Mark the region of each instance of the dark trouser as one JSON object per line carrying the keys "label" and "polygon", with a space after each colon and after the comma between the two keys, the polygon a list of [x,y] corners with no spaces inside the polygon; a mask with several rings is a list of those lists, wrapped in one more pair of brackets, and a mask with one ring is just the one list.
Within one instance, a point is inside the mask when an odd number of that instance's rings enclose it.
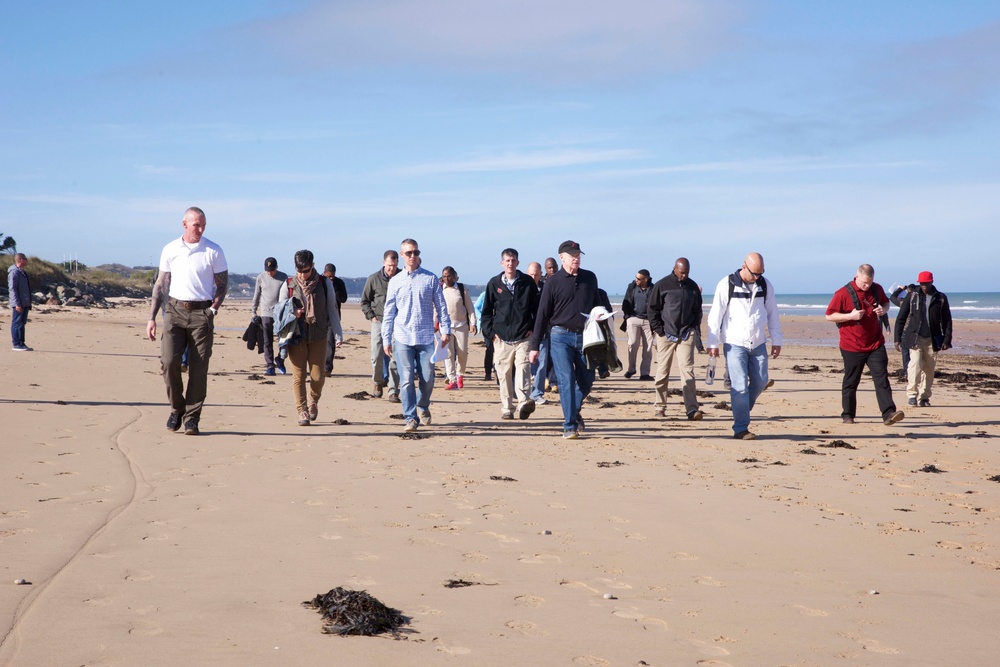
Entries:
{"label": "dark trouser", "polygon": [[[164,328],[161,340],[161,366],[172,411],[183,414],[185,421],[192,420],[198,422],[207,392],[207,380],[214,335],[213,317],[209,309],[187,310],[170,300],[164,307]],[[188,382],[186,395],[181,370],[181,360],[186,348],[188,352]]]}
{"label": "dark trouser", "polygon": [[267,370],[271,370],[275,368],[274,348],[273,344],[274,334],[274,319],[270,317],[261,317],[261,320],[264,333],[264,357]]}
{"label": "dark trouser", "polygon": [[12,318],[10,328],[13,347],[21,347],[25,346],[25,325],[27,321],[29,311],[27,307],[22,307],[22,311],[18,312],[16,308],[12,308]]}
{"label": "dark trouser", "polygon": [[883,419],[887,418],[896,412],[887,371],[888,357],[884,344],[872,352],[851,352],[841,349],[842,356],[844,361],[844,375],[842,389],[842,417],[856,417],[857,400],[856,395],[865,364],[869,368],[875,388],[878,405]]}
{"label": "dark trouser", "polygon": [[902,346],[901,351],[903,374],[904,379],[908,381],[908,369],[910,358],[910,350],[907,346]]}
{"label": "dark trouser", "polygon": [[486,340],[486,348],[484,356],[484,363],[485,379],[490,380],[492,376],[494,364],[494,344],[492,339]]}
{"label": "dark trouser", "polygon": [[334,357],[336,349],[336,341],[335,334],[332,326],[328,330],[326,345],[326,352],[324,370],[327,375],[332,373],[334,365]]}

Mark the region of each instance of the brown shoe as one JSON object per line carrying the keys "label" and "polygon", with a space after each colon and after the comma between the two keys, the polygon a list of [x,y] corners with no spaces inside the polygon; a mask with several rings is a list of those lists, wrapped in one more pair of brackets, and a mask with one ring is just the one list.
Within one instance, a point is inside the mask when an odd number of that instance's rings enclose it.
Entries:
{"label": "brown shoe", "polygon": [[383,395],[383,389],[382,385],[376,384],[374,386],[374,390],[372,395],[377,398],[381,398]]}
{"label": "brown shoe", "polygon": [[883,420],[884,425],[888,426],[896,423],[904,419],[905,414],[901,411],[897,411]]}
{"label": "brown shoe", "polygon": [[743,431],[739,433],[734,434],[734,439],[745,440],[753,440],[757,437],[753,433],[747,430],[748,431]]}
{"label": "brown shoe", "polygon": [[308,412],[308,417],[310,421],[316,421],[318,418],[318,405],[316,401],[309,403]]}
{"label": "brown shoe", "polygon": [[702,420],[705,414],[700,410],[695,410],[687,415],[688,420],[697,421]]}
{"label": "brown shoe", "polygon": [[855,421],[854,417],[848,416],[844,416],[842,419],[844,424],[853,424],[856,422]]}

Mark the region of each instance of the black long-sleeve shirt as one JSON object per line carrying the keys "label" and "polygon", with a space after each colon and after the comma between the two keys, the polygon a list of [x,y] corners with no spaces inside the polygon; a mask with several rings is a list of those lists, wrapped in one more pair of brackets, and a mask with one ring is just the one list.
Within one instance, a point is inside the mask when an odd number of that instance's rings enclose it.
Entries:
{"label": "black long-sleeve shirt", "polygon": [[546,280],[540,298],[530,349],[537,351],[544,336],[552,326],[559,326],[575,332],[582,332],[591,309],[600,304],[598,297],[598,280],[594,273],[581,268],[575,277],[561,268]]}

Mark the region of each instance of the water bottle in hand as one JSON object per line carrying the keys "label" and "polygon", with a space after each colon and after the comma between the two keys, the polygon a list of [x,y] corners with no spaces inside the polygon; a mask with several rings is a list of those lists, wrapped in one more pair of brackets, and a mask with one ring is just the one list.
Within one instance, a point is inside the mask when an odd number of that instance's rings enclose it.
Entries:
{"label": "water bottle in hand", "polygon": [[710,356],[706,365],[705,380],[705,385],[713,385],[716,371],[717,358],[713,356]]}

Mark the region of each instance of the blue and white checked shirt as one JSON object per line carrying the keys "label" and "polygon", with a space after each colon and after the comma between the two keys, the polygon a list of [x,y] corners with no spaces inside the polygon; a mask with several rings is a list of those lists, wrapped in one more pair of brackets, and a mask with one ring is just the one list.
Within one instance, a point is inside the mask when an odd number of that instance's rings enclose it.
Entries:
{"label": "blue and white checked shirt", "polygon": [[451,324],[442,290],[437,275],[419,266],[412,274],[404,270],[393,276],[388,285],[382,325],[382,335],[386,341],[396,341],[409,346],[434,344],[434,312],[437,311],[440,333],[450,334]]}

